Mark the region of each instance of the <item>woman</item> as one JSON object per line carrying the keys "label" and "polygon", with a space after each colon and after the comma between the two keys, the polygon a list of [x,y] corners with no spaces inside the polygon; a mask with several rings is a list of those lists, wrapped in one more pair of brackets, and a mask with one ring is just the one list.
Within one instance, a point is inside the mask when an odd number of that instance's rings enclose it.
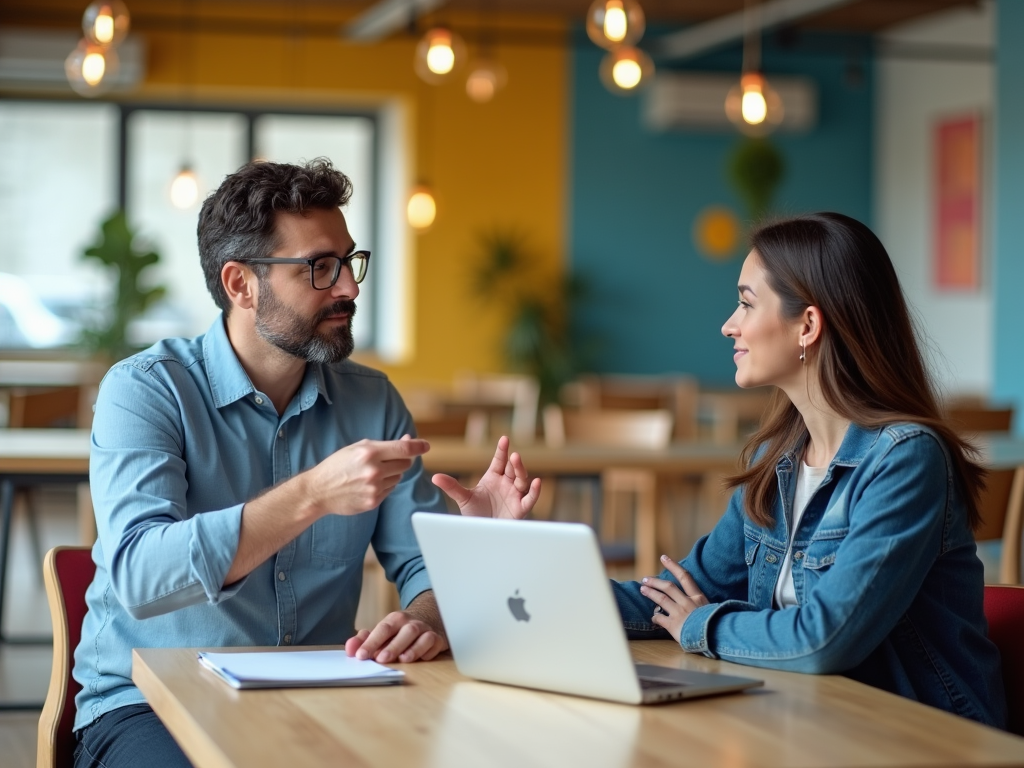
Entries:
{"label": "woman", "polygon": [[971,448],[942,422],[897,277],[883,245],[865,225],[837,213],[821,213],[769,224],[756,231],[739,279],[739,305],[721,331],[734,342],[737,385],[745,388],[770,385],[776,388],[763,425],[743,451],[743,471],[728,480],[735,489],[726,515],[680,564],[664,557],[661,577],[614,585],[616,596],[631,638],[673,636],[685,650],[748,665],[812,673],[842,673],[854,679],[1001,728],[1006,716],[997,649],[987,638],[983,606],[983,567],[977,557],[971,528],[979,523],[978,500],[984,477]]}

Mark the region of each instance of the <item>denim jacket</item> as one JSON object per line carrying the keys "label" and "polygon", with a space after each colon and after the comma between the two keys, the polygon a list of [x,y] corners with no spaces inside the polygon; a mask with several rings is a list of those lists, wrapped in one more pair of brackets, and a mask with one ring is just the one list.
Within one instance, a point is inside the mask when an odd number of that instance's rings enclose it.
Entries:
{"label": "denim jacket", "polygon": [[[682,649],[747,665],[809,673],[842,673],[854,679],[998,728],[1005,725],[1006,711],[998,651],[988,638],[983,608],[983,576],[960,487],[944,443],[928,428],[906,422],[870,430],[851,425],[821,485],[808,503],[793,542],[793,579],[798,605],[783,610],[772,607],[774,590],[787,549],[800,445],[783,456],[777,464],[778,491],[773,524],[765,528],[752,523],[744,512],[744,488],[737,489],[723,518],[682,562],[710,603],[691,612],[681,630]],[[638,582],[612,584],[627,633],[633,639],[667,637],[666,631],[650,622],[656,605],[640,594]],[[660,578],[673,579],[665,570]]]}

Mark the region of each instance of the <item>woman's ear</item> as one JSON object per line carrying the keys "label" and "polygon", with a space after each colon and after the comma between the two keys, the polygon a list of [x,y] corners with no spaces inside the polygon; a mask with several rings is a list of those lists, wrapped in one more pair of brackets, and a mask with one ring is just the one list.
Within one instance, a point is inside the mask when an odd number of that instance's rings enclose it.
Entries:
{"label": "woman's ear", "polygon": [[820,309],[813,305],[806,308],[803,313],[800,337],[801,344],[806,347],[810,347],[820,338],[823,328],[823,317]]}
{"label": "woman's ear", "polygon": [[241,309],[250,309],[254,307],[257,296],[256,281],[255,276],[250,269],[238,262],[229,261],[222,267],[221,276],[222,284],[232,304]]}

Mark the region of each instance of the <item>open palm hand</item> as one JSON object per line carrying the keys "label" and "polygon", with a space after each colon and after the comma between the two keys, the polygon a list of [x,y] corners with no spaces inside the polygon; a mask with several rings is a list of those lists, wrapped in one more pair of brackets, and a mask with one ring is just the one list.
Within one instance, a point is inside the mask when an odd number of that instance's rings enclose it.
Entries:
{"label": "open palm hand", "polygon": [[509,453],[509,439],[503,435],[499,440],[491,464],[475,488],[467,489],[451,476],[442,474],[433,475],[432,482],[457,503],[463,515],[511,519],[521,519],[527,516],[538,500],[542,481],[537,477],[531,482],[521,457],[517,452]]}

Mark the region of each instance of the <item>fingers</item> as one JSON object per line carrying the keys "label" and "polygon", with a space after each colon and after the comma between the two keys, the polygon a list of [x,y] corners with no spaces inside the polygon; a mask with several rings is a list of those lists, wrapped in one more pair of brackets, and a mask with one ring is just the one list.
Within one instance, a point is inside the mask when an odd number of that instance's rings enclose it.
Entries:
{"label": "fingers", "polygon": [[363,660],[375,657],[378,651],[396,634],[402,615],[393,613],[382,619],[363,641],[354,654],[356,658]]}
{"label": "fingers", "polygon": [[530,512],[539,499],[541,491],[542,483],[541,478],[535,478],[530,485],[528,494],[524,495],[521,502],[524,516]]}
{"label": "fingers", "polygon": [[367,441],[370,447],[376,449],[380,461],[386,461],[394,459],[412,459],[428,452],[430,448],[428,440],[412,438],[408,435],[399,440],[385,441]]}
{"label": "fingers", "polygon": [[359,631],[356,635],[349,639],[345,644],[345,649],[348,656],[353,657],[369,635],[369,631],[364,629]]}
{"label": "fingers", "polygon": [[643,591],[646,589],[652,593],[656,592],[664,595],[673,602],[679,604],[685,604],[689,602],[689,598],[677,585],[672,582],[652,577],[644,577],[641,581],[641,592],[651,598],[651,594]]}
{"label": "fingers", "polygon": [[397,661],[403,652],[415,643],[418,638],[423,634],[425,625],[420,622],[410,622],[403,625],[386,646],[380,649],[373,658],[380,663],[387,663]]}
{"label": "fingers", "polygon": [[472,497],[472,492],[464,487],[454,478],[445,474],[435,474],[431,479],[434,485],[440,489],[461,507],[470,501]]}
{"label": "fingers", "polygon": [[664,566],[678,581],[686,595],[699,605],[703,605],[709,603],[697,584],[690,574],[677,562],[673,560],[666,555],[661,555],[661,561]]}
{"label": "fingers", "polygon": [[513,452],[510,457],[506,471],[506,475],[512,479],[517,490],[521,493],[526,493],[530,486],[529,476],[521,457],[518,452]]}
{"label": "fingers", "polygon": [[499,474],[505,474],[506,466],[508,462],[509,437],[505,436],[501,436],[498,441],[495,453],[487,471]]}

